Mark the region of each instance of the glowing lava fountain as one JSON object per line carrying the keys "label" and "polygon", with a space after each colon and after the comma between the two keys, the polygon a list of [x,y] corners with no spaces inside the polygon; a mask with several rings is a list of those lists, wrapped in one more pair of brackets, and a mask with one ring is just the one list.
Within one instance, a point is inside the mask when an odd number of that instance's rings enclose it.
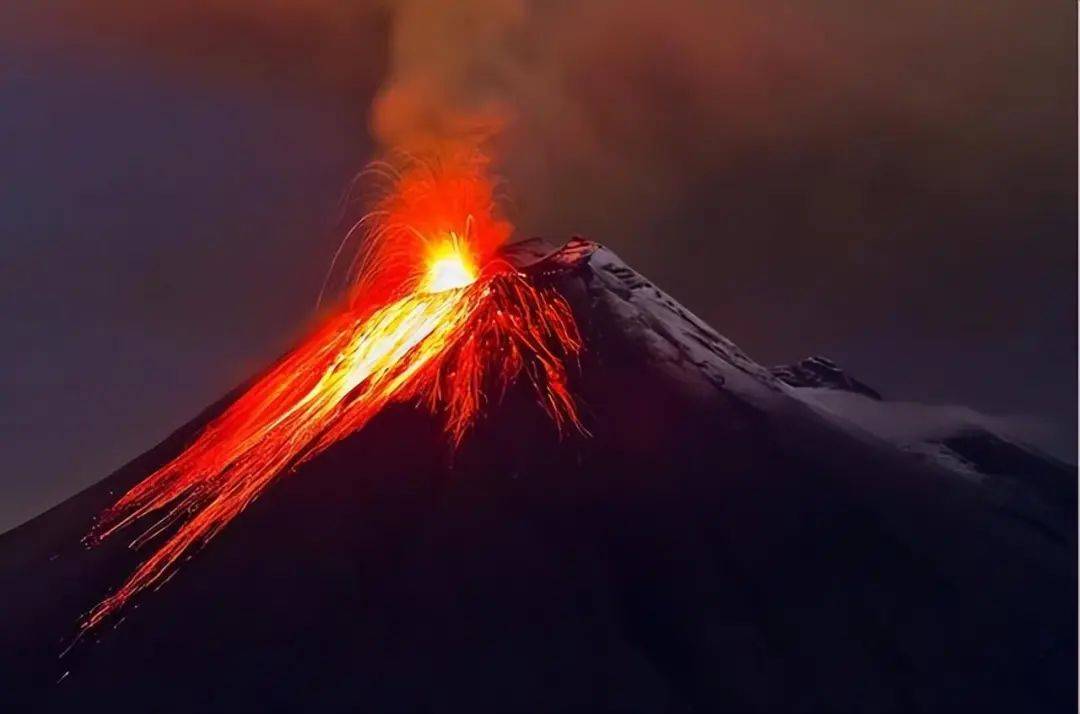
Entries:
{"label": "glowing lava fountain", "polygon": [[83,617],[83,632],[108,618],[140,591],[164,582],[184,555],[207,543],[284,472],[292,470],[365,425],[389,403],[414,400],[443,416],[449,440],[458,445],[491,396],[499,397],[523,373],[558,428],[583,430],[568,384],[566,364],[583,348],[569,305],[555,291],[537,288],[494,254],[510,233],[509,225],[495,217],[491,186],[483,172],[483,163],[474,160],[435,166],[413,162],[400,172],[384,165],[378,171],[391,172],[391,190],[359,224],[369,238],[350,272],[351,291],[346,305],[252,386],[207,427],[185,451],[131,489],[103,514],[86,539],[91,545],[151,514],[158,517],[131,545],[136,548],[160,537],[164,541],[129,577],[125,583]]}

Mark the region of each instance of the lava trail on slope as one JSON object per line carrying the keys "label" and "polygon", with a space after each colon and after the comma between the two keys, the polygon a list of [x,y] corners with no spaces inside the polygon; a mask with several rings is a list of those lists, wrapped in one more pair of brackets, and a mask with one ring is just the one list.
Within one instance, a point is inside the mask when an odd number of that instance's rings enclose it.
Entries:
{"label": "lava trail on slope", "polygon": [[283,359],[206,428],[186,450],[131,489],[103,514],[85,540],[91,546],[150,515],[158,517],[131,545],[138,548],[160,537],[165,539],[117,590],[92,609],[80,623],[85,632],[122,608],[135,594],[164,582],[182,558],[214,537],[277,478],[363,427],[390,402],[416,401],[443,416],[449,440],[458,445],[489,399],[497,398],[522,374],[534,388],[539,402],[560,429],[584,430],[568,387],[567,362],[577,356],[583,345],[568,304],[556,291],[535,288],[526,276],[492,255],[509,234],[509,226],[495,217],[491,186],[478,159],[433,164],[412,162],[399,172],[389,165],[378,170],[391,172],[391,190],[358,225],[367,227],[367,242],[349,274],[351,291],[346,306]]}

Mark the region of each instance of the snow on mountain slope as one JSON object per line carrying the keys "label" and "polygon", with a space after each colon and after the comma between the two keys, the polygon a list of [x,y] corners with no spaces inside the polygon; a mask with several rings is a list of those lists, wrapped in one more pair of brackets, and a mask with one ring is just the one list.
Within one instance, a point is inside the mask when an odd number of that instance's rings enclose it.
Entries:
{"label": "snow on mountain slope", "polygon": [[716,387],[722,387],[764,404],[776,403],[777,392],[793,396],[825,417],[869,433],[909,453],[916,454],[952,472],[977,479],[1011,470],[1054,473],[1046,479],[1059,481],[1055,487],[1067,497],[1076,492],[1074,480],[1069,478],[1070,467],[1038,448],[1045,427],[1033,420],[989,416],[963,406],[933,405],[885,400],[878,391],[844,372],[838,365],[823,357],[811,357],[799,363],[767,369],[751,359],[734,344],[627,265],[608,249],[583,241],[572,241],[565,250],[577,258],[588,256],[592,279],[591,298],[619,317],[624,328],[650,347],[653,359],[673,373],[685,373],[688,367],[700,372]]}
{"label": "snow on mountain slope", "polygon": [[1050,499],[1070,506],[1075,502],[1077,491],[1073,469],[1041,448],[1038,444],[1046,439],[1046,426],[1032,419],[989,416],[964,406],[927,404],[885,400],[876,391],[848,375],[825,357],[812,357],[796,365],[776,367],[772,369],[793,395],[828,416],[839,419],[964,477],[978,481],[1021,482]]}
{"label": "snow on mountain slope", "polygon": [[844,372],[838,365],[825,357],[815,356],[791,365],[774,367],[770,370],[776,377],[789,386],[804,388],[820,388],[855,393],[880,401],[883,397],[879,392]]}

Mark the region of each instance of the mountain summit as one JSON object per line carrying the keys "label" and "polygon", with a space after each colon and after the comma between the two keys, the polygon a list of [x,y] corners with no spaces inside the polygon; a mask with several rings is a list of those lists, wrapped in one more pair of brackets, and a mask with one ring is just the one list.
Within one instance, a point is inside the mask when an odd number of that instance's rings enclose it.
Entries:
{"label": "mountain summit", "polygon": [[586,347],[572,384],[589,435],[559,435],[528,389],[516,386],[492,403],[458,449],[451,449],[435,417],[406,403],[389,406],[365,427],[278,481],[170,580],[59,657],[76,633],[78,618],[129,573],[140,557],[119,537],[87,551],[80,543],[96,514],[183,449],[238,393],[227,396],[154,448],[104,480],[0,538],[0,687],[12,710],[141,712],[242,711],[1074,711],[1076,703],[1076,470],[982,424],[900,438],[912,414],[820,358],[788,368],[765,369],[598,243],[575,239],[557,250],[536,239],[508,247],[504,256],[537,283],[557,289],[573,310]]}

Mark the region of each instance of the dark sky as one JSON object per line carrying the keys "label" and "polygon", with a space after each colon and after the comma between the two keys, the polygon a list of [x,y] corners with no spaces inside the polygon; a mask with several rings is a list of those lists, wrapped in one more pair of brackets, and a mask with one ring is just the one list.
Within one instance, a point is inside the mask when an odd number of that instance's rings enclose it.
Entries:
{"label": "dark sky", "polygon": [[[529,41],[502,81],[514,106],[513,127],[501,141],[499,169],[509,178],[519,230],[558,238],[576,231],[603,242],[767,365],[825,353],[892,398],[964,404],[995,414],[1029,416],[1043,424],[1056,451],[1072,454],[1076,437],[1076,5],[1008,2],[878,4],[820,0],[806,3],[718,4],[707,12],[690,3],[596,2],[581,10],[546,10],[523,24]],[[303,18],[263,16],[236,1],[230,15],[117,15],[81,34],[52,17],[38,22],[64,31],[6,39],[0,79],[0,267],[0,316],[5,350],[0,358],[0,530],[15,525],[123,465],[286,348],[304,330],[336,240],[337,205],[344,186],[374,151],[367,130],[367,108],[388,67],[385,15],[328,13],[332,3],[311,1]]]}

